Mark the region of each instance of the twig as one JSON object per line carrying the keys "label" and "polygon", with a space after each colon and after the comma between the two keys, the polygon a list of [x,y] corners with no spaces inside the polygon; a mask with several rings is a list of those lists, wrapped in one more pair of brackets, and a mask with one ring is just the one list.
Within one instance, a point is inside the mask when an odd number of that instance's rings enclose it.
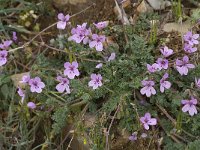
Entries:
{"label": "twig", "polygon": [[176,120],[172,118],[164,108],[158,104],[155,105],[166,115],[166,117],[170,120],[171,120],[174,125],[176,124]]}
{"label": "twig", "polygon": [[[7,52],[14,52],[20,49],[22,49],[26,47],[32,43],[30,42],[32,42],[39,36],[44,32],[51,28],[57,24],[57,22],[56,22],[51,25],[47,27],[41,31],[36,35],[28,42],[24,44],[24,45],[17,48],[12,49]],[[89,6],[83,10],[71,16],[71,18],[76,16],[87,10],[93,6],[95,6],[95,3],[93,3],[93,4]]]}
{"label": "twig", "polygon": [[69,149],[74,138],[74,134],[73,134],[71,139],[70,140],[69,144],[68,145],[67,150]]}
{"label": "twig", "polygon": [[119,111],[120,107],[120,103],[119,103],[113,117],[112,118],[111,122],[106,133],[106,150],[109,150],[109,136],[110,130],[112,126],[113,123],[118,111]]}

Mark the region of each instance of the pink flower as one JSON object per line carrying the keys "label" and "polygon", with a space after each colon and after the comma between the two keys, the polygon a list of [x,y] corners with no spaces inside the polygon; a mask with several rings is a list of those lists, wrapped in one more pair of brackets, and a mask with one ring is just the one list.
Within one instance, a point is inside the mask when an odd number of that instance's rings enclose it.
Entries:
{"label": "pink flower", "polygon": [[64,78],[60,76],[58,76],[57,79],[60,83],[56,86],[57,91],[61,93],[63,93],[66,89],[66,93],[70,93],[69,82],[70,81],[66,78]]}
{"label": "pink flower", "polygon": [[197,103],[197,99],[196,99],[193,97],[191,97],[191,100],[182,100],[181,103],[185,106],[182,107],[182,111],[185,112],[189,112],[190,116],[194,116],[192,115],[197,114],[197,110],[196,107]]}
{"label": "pink flower", "polygon": [[91,87],[93,87],[93,89],[97,89],[98,87],[102,86],[102,76],[99,74],[91,74],[91,81],[87,84]]}
{"label": "pink flower", "polygon": [[75,41],[77,43],[81,43],[83,40],[83,44],[87,44],[89,41],[89,37],[87,37],[91,34],[91,30],[90,28],[88,29],[86,28],[87,24],[88,23],[84,23],[81,25],[77,25],[77,27],[72,29],[71,32],[72,34],[73,35],[68,38],[69,41]]}
{"label": "pink flower", "polygon": [[195,78],[195,81],[196,87],[200,88],[200,79]]}
{"label": "pink flower", "polygon": [[8,52],[6,50],[2,50],[1,52],[0,50],[0,66],[3,66],[5,63],[6,65],[7,59]]}
{"label": "pink flower", "polygon": [[153,73],[160,70],[160,68],[158,64],[156,63],[155,63],[151,65],[149,64],[147,64],[147,70],[151,73]]}
{"label": "pink flower", "polygon": [[102,35],[93,34],[92,37],[92,41],[89,42],[89,44],[90,48],[91,48],[95,47],[97,51],[102,51],[103,49],[103,42],[105,42],[105,37],[106,36]]}
{"label": "pink flower", "polygon": [[19,87],[18,86],[18,91],[17,91],[19,96],[21,97],[21,101],[23,104],[25,96],[24,90],[23,90]]}
{"label": "pink flower", "polygon": [[17,35],[16,32],[12,32],[12,40],[16,42],[18,38],[17,39]]}
{"label": "pink flower", "polygon": [[100,64],[97,64],[95,68],[99,68],[97,69],[102,68],[103,64],[102,63],[98,63]]}
{"label": "pink flower", "polygon": [[161,80],[160,81],[160,89],[161,93],[163,93],[165,89],[169,89],[171,87],[171,83],[168,81],[165,80],[168,78],[168,75],[169,77],[168,73],[165,73]]}
{"label": "pink flower", "polygon": [[149,130],[149,126],[151,125],[152,126],[157,124],[157,119],[155,118],[151,118],[151,114],[149,113],[145,113],[144,117],[141,117],[140,120],[141,124],[142,123],[144,128],[147,130]]}
{"label": "pink flower", "polygon": [[31,109],[35,109],[36,108],[36,104],[32,102],[28,102],[27,105],[27,107]]}
{"label": "pink flower", "polygon": [[140,91],[140,92],[143,96],[145,93],[147,97],[151,97],[149,96],[154,95],[156,94],[156,91],[153,86],[155,85],[154,81],[148,80],[143,80],[142,83],[143,87],[144,86]]}
{"label": "pink flower", "polygon": [[132,141],[136,141],[137,139],[137,132],[136,132],[132,133],[132,134],[133,135],[129,136],[129,140]]}
{"label": "pink flower", "polygon": [[163,46],[165,47],[162,49],[160,49],[160,51],[164,57],[168,57],[173,54],[173,50],[168,48],[167,46]]}
{"label": "pink flower", "polygon": [[70,17],[69,14],[65,16],[64,15],[63,13],[59,13],[58,16],[59,22],[58,20],[57,27],[59,29],[65,29],[66,26],[68,21],[69,21]]}
{"label": "pink flower", "polygon": [[197,48],[192,46],[192,45],[185,43],[184,47],[184,51],[188,53],[193,53],[197,51]]}
{"label": "pink flower", "polygon": [[168,69],[168,60],[167,59],[159,58],[157,60],[158,67],[159,65],[160,70],[163,69]]}
{"label": "pink flower", "polygon": [[111,53],[110,58],[109,56],[108,61],[111,61],[115,59],[116,55],[115,53]]}
{"label": "pink flower", "polygon": [[176,68],[178,72],[182,75],[187,75],[188,73],[188,69],[190,68],[194,68],[196,67],[192,64],[189,64],[189,60],[188,56],[184,56],[182,60],[176,59]]}
{"label": "pink flower", "polygon": [[25,75],[23,76],[21,81],[19,82],[22,83],[28,83],[30,79],[30,75],[28,74],[29,75]]}
{"label": "pink flower", "polygon": [[97,23],[93,23],[96,27],[97,29],[101,30],[106,27],[107,27],[109,22],[108,21],[105,21]]}
{"label": "pink flower", "polygon": [[199,38],[199,34],[192,34],[191,30],[190,32],[189,30],[184,36],[184,40],[189,43],[189,44],[193,46],[194,44],[198,44],[199,42],[197,39]]}
{"label": "pink flower", "polygon": [[76,77],[74,76],[79,76],[80,74],[79,70],[78,69],[78,63],[74,61],[73,63],[72,61],[72,64],[68,62],[67,61],[64,65],[65,68],[64,73],[65,76],[68,76],[69,79],[73,79]]}
{"label": "pink flower", "polygon": [[7,50],[12,43],[12,41],[10,40],[6,40],[8,41],[4,41],[1,45],[0,43],[0,49]]}
{"label": "pink flower", "polygon": [[46,87],[45,86],[45,85],[41,80],[39,77],[35,77],[35,78],[29,80],[29,84],[31,87],[30,88],[31,92],[35,92],[40,93],[42,92],[42,88]]}

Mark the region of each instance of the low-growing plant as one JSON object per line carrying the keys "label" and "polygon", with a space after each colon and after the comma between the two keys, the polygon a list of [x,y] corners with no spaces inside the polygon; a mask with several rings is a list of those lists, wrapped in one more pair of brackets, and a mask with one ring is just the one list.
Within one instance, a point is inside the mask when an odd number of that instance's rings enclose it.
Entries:
{"label": "low-growing plant", "polygon": [[[150,43],[145,39],[144,31],[139,32],[131,26],[111,26],[107,21],[91,24],[84,23],[81,25],[72,26],[70,19],[76,15],[66,15],[59,13],[57,22],[43,30],[27,43],[19,47],[15,39],[2,40],[0,47],[0,58],[1,72],[0,81],[1,91],[0,93],[1,99],[5,104],[0,107],[2,112],[9,110],[1,124],[2,133],[0,134],[3,142],[2,147],[6,148],[27,149],[64,149],[69,148],[74,138],[83,138],[83,145],[88,145],[93,149],[110,149],[112,146],[112,141],[115,136],[123,136],[123,132],[118,130],[128,131],[129,136],[125,138],[130,140],[127,145],[132,146],[133,142],[149,143],[148,145],[144,144],[146,149],[155,149],[156,145],[163,146],[165,150],[172,148],[177,149],[185,148],[192,149],[199,148],[198,144],[199,130],[200,126],[198,123],[200,116],[198,112],[199,106],[200,72],[198,42],[199,34],[189,31],[183,36],[184,42],[183,49],[174,49],[174,47],[168,47],[167,43],[161,47],[156,47],[157,33],[157,26],[153,25]],[[41,46],[43,50],[39,51],[28,72],[24,74],[17,83],[18,87],[13,86],[11,79],[11,75],[21,72],[16,65],[15,58],[21,51],[32,43],[39,36],[42,41],[36,42],[37,47]],[[55,25],[59,31],[59,35],[52,38],[49,43],[45,43],[40,34]],[[88,127],[83,123],[84,117],[87,112],[92,113],[95,120],[93,124]],[[145,30],[148,31],[150,24],[150,20],[140,18]],[[114,130],[114,125],[118,125],[118,129]]]}

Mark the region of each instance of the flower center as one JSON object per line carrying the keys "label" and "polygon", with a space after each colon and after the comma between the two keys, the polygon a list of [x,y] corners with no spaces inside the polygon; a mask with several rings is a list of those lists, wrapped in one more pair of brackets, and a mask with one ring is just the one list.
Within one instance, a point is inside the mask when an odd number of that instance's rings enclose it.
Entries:
{"label": "flower center", "polygon": [[70,71],[74,71],[74,66],[70,66],[69,69]]}
{"label": "flower center", "polygon": [[32,84],[36,87],[38,87],[38,82],[34,81]]}

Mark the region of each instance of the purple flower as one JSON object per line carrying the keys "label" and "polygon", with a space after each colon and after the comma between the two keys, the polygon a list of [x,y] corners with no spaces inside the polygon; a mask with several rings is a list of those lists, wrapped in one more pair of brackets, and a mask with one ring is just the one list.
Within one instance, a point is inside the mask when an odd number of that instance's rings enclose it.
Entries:
{"label": "purple flower", "polygon": [[19,87],[18,86],[18,91],[17,91],[19,96],[21,97],[21,101],[23,104],[25,96],[24,90],[23,90]]}
{"label": "purple flower", "polygon": [[143,87],[144,86],[140,91],[140,92],[143,96],[145,93],[147,97],[151,97],[149,96],[154,95],[156,94],[156,91],[153,86],[155,85],[154,81],[148,80],[143,80],[142,83]]}
{"label": "purple flower", "polygon": [[111,53],[110,58],[109,56],[108,61],[111,61],[115,59],[116,55],[115,53]]}
{"label": "purple flower", "polygon": [[193,97],[191,97],[191,100],[182,100],[181,103],[185,106],[182,107],[182,111],[185,112],[189,112],[189,115],[192,116],[195,114],[197,114],[197,110],[196,107],[197,103],[197,99],[196,99]]}
{"label": "purple flower", "polygon": [[132,133],[132,134],[133,135],[129,136],[129,140],[132,141],[136,141],[137,139],[137,132],[136,132]]}
{"label": "purple flower", "polygon": [[95,47],[97,51],[102,51],[103,49],[103,42],[105,42],[105,38],[106,39],[104,35],[100,35],[94,34],[92,35],[92,39],[89,43],[90,48],[91,48]]}
{"label": "purple flower", "polygon": [[95,68],[99,68],[97,69],[102,68],[103,64],[102,63],[98,63],[100,64],[97,64]]}
{"label": "purple flower", "polygon": [[66,89],[66,93],[70,93],[69,82],[70,81],[66,78],[64,78],[60,76],[58,76],[57,79],[60,83],[56,86],[57,91],[61,93],[63,93]]}
{"label": "purple flower", "polygon": [[188,56],[184,56],[182,60],[176,59],[176,68],[178,72],[182,75],[187,75],[188,73],[188,69],[190,68],[194,68],[196,67],[192,64],[189,64],[189,60]]}
{"label": "purple flower", "polygon": [[64,73],[65,76],[68,76],[69,79],[73,79],[76,77],[74,76],[79,76],[80,74],[79,70],[78,69],[78,63],[74,61],[73,63],[72,61],[72,64],[68,62],[67,61],[64,65],[65,68]]}
{"label": "purple flower", "polygon": [[184,46],[184,51],[188,53],[193,53],[197,51],[197,48],[192,46],[192,45],[185,43]]}
{"label": "purple flower", "polygon": [[31,109],[35,109],[36,108],[36,104],[32,102],[28,102],[27,105],[27,107]]}
{"label": "purple flower", "polygon": [[91,30],[90,28],[88,29],[86,28],[87,24],[88,23],[84,23],[81,25],[77,25],[77,28],[74,28],[71,30],[72,36],[71,36],[67,39],[70,41],[75,41],[77,43],[81,43],[83,40],[83,44],[87,44],[89,41],[89,37],[87,37],[91,34]]}
{"label": "purple flower", "polygon": [[101,30],[106,27],[107,27],[109,22],[107,21],[102,21],[104,22],[94,23],[93,23],[97,29]]}
{"label": "purple flower", "polygon": [[168,73],[165,73],[161,80],[160,81],[160,89],[161,93],[163,93],[165,89],[169,89],[171,87],[171,83],[168,81],[165,80],[168,78],[168,75],[169,77]]}
{"label": "purple flower", "polygon": [[35,77],[35,78],[29,80],[29,84],[31,87],[30,88],[31,92],[35,92],[40,93],[42,92],[42,88],[46,87],[45,86],[45,85],[41,80],[39,77]]}
{"label": "purple flower", "polygon": [[198,44],[199,43],[197,39],[199,38],[199,34],[192,34],[191,30],[190,32],[189,30],[184,36],[184,40],[189,43],[189,44],[193,46],[194,44]]}
{"label": "purple flower", "polygon": [[8,41],[4,41],[1,45],[0,43],[0,49],[7,50],[12,43],[12,41],[10,40],[6,40]]}
{"label": "purple flower", "polygon": [[195,83],[198,88],[200,88],[200,79],[195,78]]}
{"label": "purple flower", "polygon": [[102,76],[99,74],[91,74],[91,81],[87,84],[91,87],[93,87],[93,89],[97,89],[98,87],[102,86]]}
{"label": "purple flower", "polygon": [[23,76],[21,81],[19,82],[22,83],[28,83],[30,79],[30,75],[28,74],[29,75],[25,75]]}
{"label": "purple flower", "polygon": [[160,70],[161,69],[157,63],[155,63],[151,65],[149,64],[147,64],[147,70],[151,73],[153,73]]}
{"label": "purple flower", "polygon": [[173,54],[173,50],[168,48],[167,46],[163,46],[165,47],[162,49],[160,49],[160,51],[164,57],[168,57]]}
{"label": "purple flower", "polygon": [[59,29],[65,29],[66,26],[68,21],[69,21],[70,17],[69,15],[64,16],[64,14],[63,13],[59,13],[58,16],[59,22],[58,20],[57,27]]}
{"label": "purple flower", "polygon": [[167,59],[159,58],[157,60],[158,67],[159,65],[160,70],[163,69],[168,69],[168,60]]}
{"label": "purple flower", "polygon": [[152,126],[157,124],[157,119],[155,118],[151,118],[151,114],[149,113],[145,113],[144,117],[141,117],[140,120],[141,124],[142,123],[144,128],[147,130],[149,130],[149,125],[151,125]]}
{"label": "purple flower", "polygon": [[12,40],[16,42],[18,38],[17,37],[16,32],[12,32]]}
{"label": "purple flower", "polygon": [[0,66],[3,66],[5,63],[6,65],[7,59],[8,52],[6,50],[2,50],[1,52],[0,50]]}

